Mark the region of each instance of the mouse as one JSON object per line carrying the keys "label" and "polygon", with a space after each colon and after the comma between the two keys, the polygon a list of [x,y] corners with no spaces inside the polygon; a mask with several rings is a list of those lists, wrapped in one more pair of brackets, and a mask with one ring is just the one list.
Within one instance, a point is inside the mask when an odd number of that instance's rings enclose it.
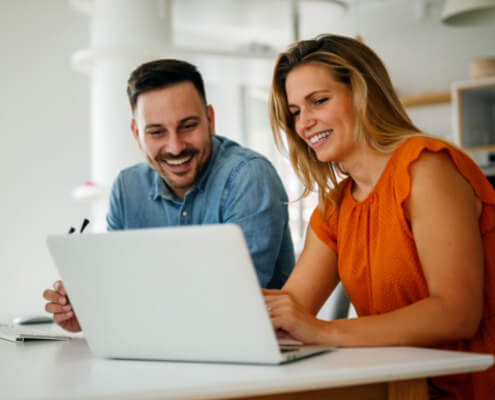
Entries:
{"label": "mouse", "polygon": [[53,321],[52,317],[48,315],[38,314],[25,314],[27,315],[18,316],[12,319],[12,324],[15,325],[25,325],[36,324],[53,323]]}

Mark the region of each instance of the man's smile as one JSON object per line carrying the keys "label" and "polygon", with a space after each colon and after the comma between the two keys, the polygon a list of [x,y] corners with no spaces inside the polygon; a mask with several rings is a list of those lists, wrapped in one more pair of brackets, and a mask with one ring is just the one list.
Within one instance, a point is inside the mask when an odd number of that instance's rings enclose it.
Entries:
{"label": "man's smile", "polygon": [[177,173],[181,173],[186,171],[190,168],[193,159],[196,153],[192,152],[184,155],[180,155],[177,157],[173,157],[167,156],[157,157],[157,161],[165,165],[163,166],[172,172]]}

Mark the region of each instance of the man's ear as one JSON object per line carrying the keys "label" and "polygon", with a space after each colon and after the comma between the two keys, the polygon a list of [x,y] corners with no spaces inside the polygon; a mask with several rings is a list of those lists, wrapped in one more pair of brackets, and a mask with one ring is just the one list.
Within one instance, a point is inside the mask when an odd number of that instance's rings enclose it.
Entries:
{"label": "man's ear", "polygon": [[214,110],[212,105],[208,105],[207,108],[207,114],[210,130],[210,132],[211,136],[215,136],[216,133],[215,128],[215,115]]}
{"label": "man's ear", "polygon": [[134,118],[132,118],[131,121],[130,127],[134,138],[136,141],[139,148],[140,149],[142,150],[141,143],[139,136],[139,132],[137,127],[136,122]]}

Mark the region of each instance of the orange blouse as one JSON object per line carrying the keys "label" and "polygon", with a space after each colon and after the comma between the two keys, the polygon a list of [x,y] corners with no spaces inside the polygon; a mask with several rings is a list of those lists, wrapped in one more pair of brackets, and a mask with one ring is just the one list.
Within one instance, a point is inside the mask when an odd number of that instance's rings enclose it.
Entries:
{"label": "orange blouse", "polygon": [[[415,136],[403,141],[392,155],[377,183],[365,200],[357,203],[351,195],[351,178],[342,182],[343,197],[340,207],[336,212],[323,218],[317,208],[313,213],[310,221],[311,227],[318,237],[337,252],[339,275],[348,296],[359,316],[374,315],[389,312],[428,297],[428,288],[417,252],[413,235],[406,218],[403,206],[410,193],[410,182],[409,167],[425,151],[446,152],[458,170],[467,180],[483,204],[479,225],[482,236],[484,252],[484,306],[482,318],[477,334],[471,340],[459,340],[434,347],[445,349],[495,354],[495,191],[476,164],[466,155],[454,147],[440,140]],[[495,366],[484,372],[433,378],[430,383],[431,398],[444,397],[455,399],[495,399]]]}

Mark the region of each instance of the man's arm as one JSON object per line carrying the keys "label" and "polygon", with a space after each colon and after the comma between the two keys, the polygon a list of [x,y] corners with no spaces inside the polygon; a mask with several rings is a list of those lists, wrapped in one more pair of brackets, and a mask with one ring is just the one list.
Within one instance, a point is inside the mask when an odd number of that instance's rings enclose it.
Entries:
{"label": "man's arm", "polygon": [[[283,284],[292,270],[294,263],[294,255],[292,242],[288,225],[287,195],[278,175],[274,168],[267,160],[260,158],[253,158],[240,165],[232,172],[224,192],[223,211],[223,223],[234,223],[240,226],[245,236],[252,259],[255,266],[260,285],[265,288],[274,285],[279,286]],[[272,280],[281,282],[270,285]],[[278,256],[282,253],[282,257]]]}

